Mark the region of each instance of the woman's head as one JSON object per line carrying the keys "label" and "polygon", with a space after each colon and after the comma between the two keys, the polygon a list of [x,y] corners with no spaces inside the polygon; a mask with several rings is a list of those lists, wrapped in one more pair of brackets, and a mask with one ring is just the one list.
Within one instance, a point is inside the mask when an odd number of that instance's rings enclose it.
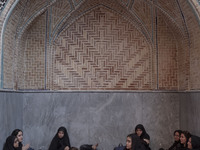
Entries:
{"label": "woman's head", "polygon": [[12,136],[10,136],[7,138],[5,143],[4,146],[3,150],[11,150],[15,149],[19,147],[19,143],[17,138],[16,137],[11,135]]}
{"label": "woman's head", "polygon": [[18,129],[15,129],[12,133],[11,135],[17,137],[18,140],[21,144],[23,140],[23,134],[22,130]]}
{"label": "woman's head", "polygon": [[187,146],[188,141],[191,136],[191,134],[187,131],[183,131],[181,134],[180,141],[182,145],[183,143],[184,147],[188,147]]}
{"label": "woman's head", "polygon": [[131,150],[132,146],[132,139],[131,135],[128,135],[126,139],[126,149]]}
{"label": "woman's head", "polygon": [[135,132],[139,137],[143,136],[146,132],[144,126],[142,124],[138,124],[135,128]]}
{"label": "woman's head", "polygon": [[174,140],[177,142],[181,141],[180,140],[181,132],[183,131],[179,130],[175,130],[174,133]]}
{"label": "woman's head", "polygon": [[126,149],[129,150],[134,150],[138,148],[140,139],[136,134],[130,134],[127,136],[126,143]]}
{"label": "woman's head", "polygon": [[200,137],[192,135],[189,139],[187,145],[188,143],[188,149],[200,149]]}
{"label": "woman's head", "polygon": [[60,127],[57,132],[57,135],[59,139],[62,139],[65,135],[66,137],[67,131],[65,127]]}

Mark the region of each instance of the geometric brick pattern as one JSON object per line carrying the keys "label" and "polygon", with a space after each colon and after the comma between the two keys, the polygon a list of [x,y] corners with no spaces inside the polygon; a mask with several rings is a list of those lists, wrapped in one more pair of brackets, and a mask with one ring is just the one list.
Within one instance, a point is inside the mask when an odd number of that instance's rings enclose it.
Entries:
{"label": "geometric brick pattern", "polygon": [[24,53],[25,57],[24,60],[25,66],[23,71],[25,76],[24,79],[24,89],[44,89],[45,87],[45,36],[46,30],[45,32],[46,26],[46,22],[45,17],[46,19],[46,13],[41,14],[43,15],[38,16],[38,18],[34,20],[30,26],[26,31],[26,43]]}
{"label": "geometric brick pattern", "polygon": [[[168,27],[163,18],[161,15],[158,15],[158,25],[157,30],[158,42],[158,79],[159,85],[158,83],[159,89],[164,90],[168,89],[169,90],[177,90],[178,88],[178,73],[177,54],[177,49],[176,44],[177,44],[176,40],[173,35],[173,31]],[[162,14],[160,13],[158,12],[158,14]]]}
{"label": "geometric brick pattern", "polygon": [[72,0],[73,4],[76,6],[80,4],[83,0]]}
{"label": "geometric brick pattern", "polygon": [[[186,1],[170,0],[169,1],[163,0],[155,1],[149,0],[145,1],[137,0],[103,0],[99,1],[89,0],[43,0],[39,1],[35,0],[19,0],[11,15],[8,15],[15,0],[11,0],[6,2],[3,9],[0,13],[0,30],[3,35],[0,39],[0,51],[4,56],[0,58],[1,78],[2,88],[9,89],[42,89],[46,87],[49,89],[134,89],[155,89],[157,84],[158,90],[200,90],[199,70],[200,60],[199,48],[200,44],[199,40],[200,34],[199,22],[200,10],[200,6],[197,0]],[[49,43],[61,30],[62,32],[57,39],[55,44],[50,48]],[[100,5],[106,7],[106,9],[92,11],[95,7]],[[151,47],[145,40],[145,37],[152,43]],[[158,12],[158,21],[156,25],[156,12]],[[134,23],[135,27],[128,22]],[[129,21],[122,20],[123,17]],[[132,54],[128,57],[126,53]],[[46,9],[48,13],[43,13]],[[38,18],[34,18],[42,13]],[[90,13],[84,14],[90,10]],[[45,24],[47,20],[49,24]],[[142,25],[141,29],[138,25]],[[109,8],[113,9],[110,12]],[[121,14],[118,17],[117,13]],[[81,28],[84,31],[80,32]],[[121,34],[126,32],[126,35]]]}
{"label": "geometric brick pattern", "polygon": [[[186,20],[189,33],[190,43],[190,52],[189,50],[190,64],[189,69],[190,75],[189,88],[192,90],[200,90],[200,78],[199,80],[200,74],[200,68],[199,70],[200,64],[200,28],[199,23],[200,25],[200,20],[197,20],[197,16],[194,15],[191,7],[188,7],[188,3],[187,1],[183,1],[181,6],[183,9],[183,13],[186,14],[187,12],[187,16],[185,16],[185,20]],[[199,7],[200,8],[199,5],[197,8]],[[200,12],[200,10],[199,8],[199,12]],[[190,22],[192,23],[187,23]]]}
{"label": "geometric brick pattern", "polygon": [[70,6],[69,2],[65,0],[61,0],[57,1],[52,5],[51,10],[51,31],[53,32],[55,28],[64,17],[65,16],[69,13],[71,9]]}
{"label": "geometric brick pattern", "polygon": [[135,27],[114,13],[103,7],[100,7],[85,15],[74,23],[66,30],[62,32],[56,42],[56,47],[54,50],[53,85],[53,89],[105,89],[120,90],[127,89],[125,90],[136,89],[151,89],[151,54],[150,47],[145,40],[145,37],[137,31]]}
{"label": "geometric brick pattern", "polygon": [[135,0],[134,3],[133,8],[131,10],[132,12],[138,14],[136,15],[141,17],[140,18],[146,27],[149,33],[152,33],[152,23],[153,19],[152,12],[152,5],[150,5],[146,2],[145,1]]}
{"label": "geometric brick pattern", "polygon": [[120,0],[125,6],[129,6],[128,5],[130,1],[131,0]]}

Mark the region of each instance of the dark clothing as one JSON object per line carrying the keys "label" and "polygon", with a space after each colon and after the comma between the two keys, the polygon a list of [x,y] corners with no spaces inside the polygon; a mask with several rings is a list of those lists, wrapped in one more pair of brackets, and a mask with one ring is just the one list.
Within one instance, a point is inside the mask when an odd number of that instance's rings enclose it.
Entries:
{"label": "dark clothing", "polygon": [[176,140],[173,144],[168,150],[180,150],[181,146],[181,145],[180,141],[177,142]]}
{"label": "dark clothing", "polygon": [[92,145],[85,144],[80,146],[80,150],[93,150],[92,147]]}
{"label": "dark clothing", "polygon": [[[140,138],[135,134],[131,134],[127,136],[130,137],[131,137],[132,145],[131,146],[131,150],[146,150],[146,148],[142,143]],[[123,150],[128,150],[125,146],[125,149]]]}
{"label": "dark clothing", "polygon": [[[50,146],[48,150],[64,150],[64,149],[67,145],[70,149],[70,146],[71,148],[70,143],[67,131],[65,127],[60,127],[57,132],[53,139],[52,140]],[[64,135],[64,136],[63,138],[59,138],[58,135],[59,131],[63,131]]]}
{"label": "dark clothing", "polygon": [[6,140],[6,141],[3,147],[3,150],[16,150],[16,148],[14,148],[13,144],[14,146],[14,142],[16,138],[15,136],[9,136]]}
{"label": "dark clothing", "polygon": [[180,150],[190,150],[188,148],[183,146],[184,145],[181,145]]}
{"label": "dark clothing", "polygon": [[[17,129],[13,130],[13,131],[11,135],[17,137],[18,133],[21,132],[23,133],[22,130],[18,129]],[[19,142],[19,147],[15,149],[19,150],[22,150],[23,145],[22,142]]]}
{"label": "dark clothing", "polygon": [[148,146],[150,145],[143,140],[146,139],[150,141],[150,137],[146,131],[143,125],[142,124],[138,124],[135,128],[135,134],[137,135],[136,131],[138,130],[136,129],[141,129],[142,131],[142,135],[141,133],[140,139],[141,143],[145,146],[146,150],[150,150],[152,149]]}
{"label": "dark clothing", "polygon": [[192,150],[200,150],[200,137],[193,135],[191,137]]}

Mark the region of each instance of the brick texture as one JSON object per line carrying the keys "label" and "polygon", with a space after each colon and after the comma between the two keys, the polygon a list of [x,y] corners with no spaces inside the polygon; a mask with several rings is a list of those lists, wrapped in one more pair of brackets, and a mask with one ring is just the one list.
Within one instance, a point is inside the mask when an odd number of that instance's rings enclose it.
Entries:
{"label": "brick texture", "polygon": [[44,89],[45,87],[45,36],[46,22],[45,17],[46,19],[46,13],[44,13],[36,19],[34,21],[27,30],[27,36],[24,54],[25,56],[24,63],[25,67],[24,74],[25,77],[24,82],[24,89]]}
{"label": "brick texture", "polygon": [[[199,3],[195,0],[188,1],[172,0],[145,1],[137,0],[103,0],[99,1],[89,0],[73,0],[69,1],[63,0],[43,0],[39,1],[35,0],[30,1],[24,0],[20,0],[14,9],[11,15],[8,15],[14,0],[9,0],[5,7],[1,12],[0,21],[0,29],[3,39],[0,38],[0,52],[4,55],[0,60],[4,63],[0,63],[2,84],[4,89],[37,89],[64,90],[200,90],[199,70],[200,58],[199,50],[200,46],[199,38],[200,34],[199,20],[200,8]],[[4,29],[2,28],[4,23],[6,25]]]}
{"label": "brick texture", "polygon": [[78,20],[65,31],[60,36],[56,43],[56,48],[54,51],[54,56],[53,87],[56,89],[111,89],[117,90],[130,89],[151,89],[151,77],[150,64],[151,60],[149,47],[143,36],[130,24],[117,15],[110,12],[102,7],[97,9],[96,9]]}
{"label": "brick texture", "polygon": [[173,33],[172,31],[167,25],[163,19],[163,17],[159,15],[158,16],[158,26],[157,31],[158,29],[158,36],[157,34],[158,40],[158,69],[159,89],[167,90],[165,89],[172,90],[177,90],[178,88],[178,71],[177,60],[177,56],[176,41],[174,37],[173,38]]}

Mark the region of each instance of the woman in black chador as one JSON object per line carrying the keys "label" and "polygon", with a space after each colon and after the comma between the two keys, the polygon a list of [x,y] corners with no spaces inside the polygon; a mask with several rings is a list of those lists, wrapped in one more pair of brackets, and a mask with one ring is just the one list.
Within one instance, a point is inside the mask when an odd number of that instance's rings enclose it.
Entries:
{"label": "woman in black chador", "polygon": [[19,143],[19,148],[18,146],[17,150],[23,150],[21,149],[25,150],[28,150],[30,148],[30,144],[23,145],[22,143],[23,141],[23,134],[22,130],[18,129],[15,129],[12,133],[11,135],[16,137]]}
{"label": "woman in black chador", "polygon": [[191,134],[187,131],[182,131],[180,139],[181,144],[181,148],[179,149],[184,150],[188,150],[188,143],[189,139],[191,136]]}
{"label": "woman in black chador", "polygon": [[173,145],[167,150],[180,150],[181,147],[180,138],[182,131],[180,130],[175,130],[174,133],[174,141]]}
{"label": "woman in black chador", "polygon": [[193,135],[189,138],[188,145],[188,149],[191,150],[200,150],[200,137]]}
{"label": "woman in black chador", "polygon": [[151,150],[149,146],[150,141],[150,137],[147,133],[143,125],[142,124],[138,124],[135,128],[135,134],[140,137],[141,142],[146,148],[146,150]]}
{"label": "woman in black chador", "polygon": [[8,137],[7,137],[6,141],[3,147],[3,150],[17,150],[18,146],[19,148],[19,143],[16,137],[14,136],[10,136]]}
{"label": "woman in black chador", "polygon": [[71,148],[69,137],[67,131],[65,127],[60,127],[57,132],[53,139],[52,140],[50,146],[48,150],[69,150],[70,146]]}
{"label": "woman in black chador", "polygon": [[127,137],[126,141],[126,145],[124,149],[125,150],[146,150],[145,146],[142,144],[140,138],[135,134],[129,134]]}

